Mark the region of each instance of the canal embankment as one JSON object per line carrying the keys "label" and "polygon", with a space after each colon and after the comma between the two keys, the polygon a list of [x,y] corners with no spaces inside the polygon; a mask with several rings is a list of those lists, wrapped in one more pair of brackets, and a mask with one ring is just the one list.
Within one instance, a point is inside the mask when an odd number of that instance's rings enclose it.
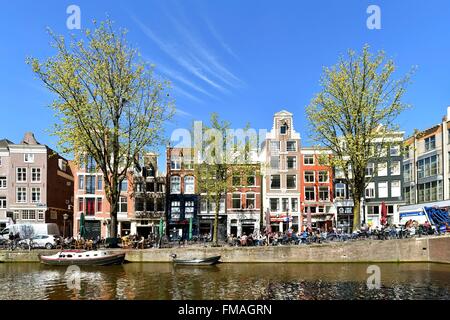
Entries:
{"label": "canal embankment", "polygon": [[[140,250],[132,249],[126,250],[126,260],[130,262],[172,262],[171,254],[175,254],[180,258],[186,259],[220,255],[222,262],[227,263],[337,263],[392,262],[425,262],[450,263],[450,236],[438,236],[434,237],[427,237],[407,239],[385,240],[367,240],[319,244],[288,246],[242,247],[216,247],[192,246],[156,249],[148,249]],[[50,254],[56,250],[9,251],[3,250],[0,254],[0,262],[39,262],[39,254]]]}

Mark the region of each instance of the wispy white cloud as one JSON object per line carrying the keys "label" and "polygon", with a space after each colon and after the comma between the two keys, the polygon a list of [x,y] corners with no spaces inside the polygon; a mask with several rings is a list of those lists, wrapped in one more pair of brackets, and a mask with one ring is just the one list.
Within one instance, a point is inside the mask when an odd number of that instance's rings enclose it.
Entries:
{"label": "wispy white cloud", "polygon": [[152,40],[158,47],[175,61],[181,66],[191,73],[215,88],[225,93],[230,93],[227,89],[210,78],[196,66],[195,66],[193,62],[188,60],[182,55],[182,51],[176,45],[170,44],[166,41],[162,41],[152,30],[142,23],[139,19],[132,15],[131,17],[135,22],[139,26],[146,36]]}
{"label": "wispy white cloud", "polygon": [[204,101],[196,97],[188,92],[177,86],[174,86],[173,89],[176,95],[177,94],[178,94],[190,99],[193,101],[195,101],[197,103],[203,104],[204,102]]}
{"label": "wispy white cloud", "polygon": [[192,114],[188,112],[178,108],[176,110],[176,114],[183,117],[192,117]]}
{"label": "wispy white cloud", "polygon": [[155,60],[148,57],[144,58],[148,60],[155,64],[155,68],[156,72],[160,72],[162,73],[172,80],[175,80],[195,90],[200,93],[212,98],[217,99],[217,97],[206,90],[200,86],[189,80],[181,74],[178,72],[162,64],[155,61]]}
{"label": "wispy white cloud", "polygon": [[[192,59],[201,67],[216,78],[232,87],[237,87],[243,84],[243,81],[236,76],[219,62],[216,56],[210,52],[210,51],[199,38],[194,37],[190,28],[180,22],[181,19],[177,19],[167,12],[168,19],[170,20],[180,34],[185,40],[191,48],[190,54]],[[203,59],[206,63],[202,62]]]}
{"label": "wispy white cloud", "polygon": [[211,22],[207,17],[204,17],[205,22],[214,38],[218,41],[219,44],[224,48],[227,53],[238,61],[240,61],[239,57],[237,56],[228,44],[224,41],[222,37],[214,26]]}

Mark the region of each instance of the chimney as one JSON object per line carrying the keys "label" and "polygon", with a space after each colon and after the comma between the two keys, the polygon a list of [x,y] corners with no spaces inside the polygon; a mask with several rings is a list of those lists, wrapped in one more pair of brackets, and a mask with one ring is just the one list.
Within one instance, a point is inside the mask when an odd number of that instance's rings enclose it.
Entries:
{"label": "chimney", "polygon": [[39,144],[36,139],[33,132],[29,132],[25,133],[24,137],[21,143],[22,144],[33,145],[37,145]]}

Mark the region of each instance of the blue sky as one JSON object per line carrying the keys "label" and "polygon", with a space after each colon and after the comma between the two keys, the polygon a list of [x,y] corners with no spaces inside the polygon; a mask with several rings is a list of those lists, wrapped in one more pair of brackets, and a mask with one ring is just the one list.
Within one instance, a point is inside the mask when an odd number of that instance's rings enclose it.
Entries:
{"label": "blue sky", "polygon": [[[106,1],[2,1],[0,9],[0,70],[1,118],[0,137],[19,142],[25,131],[34,131],[39,141],[54,147],[56,138],[49,135],[48,131],[55,120],[49,105],[53,98],[35,77],[25,62],[27,56],[42,58],[55,54],[49,46],[49,38],[45,31],[46,26],[65,36],[71,32],[66,27],[66,7],[74,3],[81,8],[82,27],[91,27],[91,19],[104,20],[107,14],[120,26],[129,30],[128,40],[137,47],[147,60],[156,64],[156,71],[172,80],[178,111],[173,123],[167,125],[167,135],[176,127],[189,127],[194,119],[207,120],[211,111],[217,111],[236,128],[243,127],[248,121],[255,129],[272,127],[272,114],[284,108],[294,113],[296,130],[301,133],[304,144],[308,144],[308,128],[304,110],[313,96],[320,90],[319,81],[323,66],[333,65],[340,54],[351,48],[359,51],[366,42],[375,50],[383,49],[398,65],[398,76],[404,75],[413,65],[419,66],[404,100],[414,106],[400,117],[398,123],[408,135],[415,128],[424,129],[440,121],[450,103],[450,1],[410,1],[350,0],[345,1],[214,0]],[[367,8],[371,3],[381,7],[381,30],[369,30],[366,26]]]}

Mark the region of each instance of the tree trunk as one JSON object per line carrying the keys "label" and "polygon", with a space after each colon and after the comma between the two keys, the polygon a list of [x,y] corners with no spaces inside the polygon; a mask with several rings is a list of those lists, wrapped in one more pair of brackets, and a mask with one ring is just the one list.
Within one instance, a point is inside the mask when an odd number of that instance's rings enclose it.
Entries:
{"label": "tree trunk", "polygon": [[353,224],[352,231],[354,231],[359,230],[360,226],[360,198],[358,197],[354,197],[353,202],[354,202],[353,211]]}
{"label": "tree trunk", "polygon": [[111,220],[110,229],[110,237],[113,238],[117,238],[118,232],[117,210],[117,200],[113,200],[111,201],[110,216]]}
{"label": "tree trunk", "polygon": [[214,246],[218,246],[218,227],[219,219],[220,203],[220,199],[221,197],[219,195],[218,200],[216,196],[216,204],[214,220],[213,237],[213,244]]}

